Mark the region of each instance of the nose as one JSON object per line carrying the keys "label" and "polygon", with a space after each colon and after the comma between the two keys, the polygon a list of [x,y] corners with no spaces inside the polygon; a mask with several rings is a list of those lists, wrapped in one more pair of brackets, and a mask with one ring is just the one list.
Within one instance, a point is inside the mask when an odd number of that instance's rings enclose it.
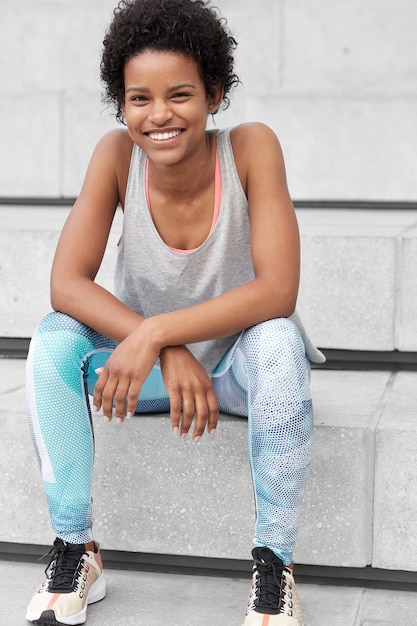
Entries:
{"label": "nose", "polygon": [[169,105],[169,101],[162,99],[157,99],[153,101],[151,109],[149,115],[149,120],[153,123],[160,126],[172,119],[173,113]]}

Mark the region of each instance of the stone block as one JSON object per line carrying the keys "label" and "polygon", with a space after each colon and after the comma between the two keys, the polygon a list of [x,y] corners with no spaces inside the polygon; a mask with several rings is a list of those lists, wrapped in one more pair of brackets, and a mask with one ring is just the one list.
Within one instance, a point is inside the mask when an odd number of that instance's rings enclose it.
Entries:
{"label": "stone block", "polygon": [[206,436],[197,444],[174,437],[170,428],[170,420],[166,415],[136,416],[122,428],[113,424],[107,426],[100,418],[96,424],[97,457],[95,471],[96,534],[107,548],[149,552],[231,558],[250,558],[254,525],[254,509],[251,478],[247,458],[247,433],[246,420],[223,415],[216,436],[212,438]]}
{"label": "stone block", "polygon": [[91,156],[97,143],[106,132],[119,126],[115,120],[112,109],[105,107],[101,102],[100,91],[79,90],[66,93],[63,106],[64,113],[62,126],[63,138],[63,162],[62,179],[63,183],[62,195],[66,197],[76,197],[80,192]]}
{"label": "stone block", "polygon": [[417,499],[415,485],[417,470],[417,372],[399,372],[393,378],[389,392],[384,401],[383,411],[376,433],[376,447],[375,482],[373,567],[413,571],[417,570]]}
{"label": "stone block", "polygon": [[[21,98],[26,108],[26,114],[30,109],[31,115],[27,115],[28,121],[32,121],[32,108],[28,103],[28,98],[41,89],[44,93],[44,105],[45,119],[49,119],[50,107],[45,100],[48,93],[55,90],[60,73],[60,55],[56,53],[62,40],[62,28],[57,20],[58,14],[53,9],[53,3],[42,6],[36,3],[24,0],[19,3],[19,11],[14,4],[2,3],[2,17],[0,25],[0,39],[2,43],[0,50],[0,82],[3,101],[5,93],[23,91]],[[15,119],[24,120],[13,108]]]}
{"label": "stone block", "polygon": [[321,348],[335,348],[351,350],[392,350],[395,346],[394,330],[396,291],[396,235],[413,216],[402,215],[394,216],[384,225],[384,213],[379,224],[381,212],[362,211],[352,212],[324,210],[311,212],[306,209],[297,211],[302,241],[302,257],[301,280],[298,308],[313,339]]}
{"label": "stone block", "polygon": [[66,0],[59,2],[49,0],[42,2],[34,2],[30,0],[21,0],[18,12],[13,5],[3,6],[0,33],[2,44],[0,52],[0,69],[1,85],[17,91],[22,89],[22,85],[33,88],[47,95],[48,91],[70,91],[79,88],[90,89],[99,87],[99,63],[105,29],[111,20],[113,8],[118,4],[108,0],[81,2],[74,2]]}
{"label": "stone block", "polygon": [[247,96],[244,121],[257,120],[270,125],[280,138],[284,150],[290,191],[293,198],[313,200],[333,199],[352,200],[409,200],[417,197],[417,181],[414,168],[417,133],[417,119],[412,98],[389,100],[378,98],[361,99],[348,96],[338,98],[331,94],[307,95],[268,94],[260,95],[254,93]]}
{"label": "stone block", "polygon": [[394,626],[410,626],[414,621],[417,609],[417,597],[415,592],[409,591],[395,590],[395,592],[382,589],[371,589],[367,593],[360,607],[359,616],[360,622],[354,622],[363,626]]}
{"label": "stone block", "polygon": [[396,345],[399,350],[410,351],[417,351],[417,334],[416,330],[417,322],[417,285],[416,278],[417,256],[417,226],[403,234],[400,243],[398,281],[398,294],[397,321],[396,326],[397,334]]}
{"label": "stone block", "polygon": [[376,2],[363,2],[356,0],[347,3],[342,0],[316,0],[313,4],[308,0],[284,3],[285,34],[284,39],[284,90],[315,93],[343,93],[347,95],[355,93],[361,98],[366,94],[378,94],[387,98],[387,76],[393,93],[404,95],[417,94],[416,70],[417,44],[413,29],[417,19],[417,6],[409,0]]}
{"label": "stone block", "polygon": [[50,527],[44,495],[41,486],[36,458],[32,445],[24,409],[25,405],[25,360],[2,359],[0,363],[0,409],[2,417],[2,434],[0,446],[0,487],[2,495],[0,510],[0,541],[22,543],[49,544],[53,538]]}
{"label": "stone block", "polygon": [[[50,270],[58,239],[69,209],[62,207],[1,207],[0,212],[2,245],[0,251],[0,276],[2,287],[2,297],[0,301],[0,337],[31,337],[35,328],[43,316],[51,310],[49,292]],[[113,270],[115,262],[118,241],[121,231],[121,212],[117,212],[104,259],[96,281],[112,292],[113,284]]]}
{"label": "stone block", "polygon": [[[100,415],[95,418],[96,457],[94,480],[95,534],[106,549],[244,559],[250,558],[254,524],[254,508],[251,479],[247,459],[247,425],[245,419],[223,415],[215,438],[206,436],[197,444],[177,438],[171,433],[168,415],[135,416],[122,426],[104,423]],[[369,562],[372,497],[369,490],[372,480],[372,428],[375,410],[386,383],[387,372],[359,373],[328,372],[314,370],[312,385],[316,416],[314,452],[312,469],[301,519],[296,558],[298,562],[325,565],[363,566]],[[0,459],[0,485],[4,505],[0,512],[0,540],[21,543],[48,544],[53,539],[44,496],[24,412],[24,360],[0,360],[0,408],[4,422]]]}
{"label": "stone block", "polygon": [[282,71],[284,59],[282,53],[282,37],[284,25],[282,18],[282,0],[263,0],[261,11],[256,3],[245,1],[238,3],[233,0],[221,0],[214,5],[219,7],[221,13],[227,20],[228,25],[238,44],[235,54],[236,64],[236,70],[245,88],[251,93],[276,93],[282,81]]}
{"label": "stone block", "polygon": [[40,93],[29,87],[26,91],[3,91],[0,87],[0,133],[2,148],[0,159],[0,196],[27,196],[31,197],[42,196],[60,196],[59,180],[61,163],[60,144],[60,98],[57,92],[47,91]]}
{"label": "stone block", "polygon": [[312,376],[312,389],[315,417],[312,465],[300,522],[300,532],[295,554],[296,563],[351,567],[365,567],[371,563],[372,553],[372,519],[374,460],[374,431],[381,401],[389,379],[389,372],[351,372],[314,370]]}
{"label": "stone block", "polygon": [[[197,444],[173,436],[167,415],[137,416],[120,427],[117,423],[105,424],[101,415],[95,419],[96,455],[94,489],[96,535],[107,549],[250,559],[254,521],[254,509],[250,473],[247,461],[246,420],[223,415],[218,435],[212,438],[206,436]],[[0,487],[3,497],[0,512],[0,541],[41,544],[50,543],[53,538],[40,478],[24,412],[24,360],[0,360],[0,410],[3,416],[3,424],[0,460]]]}

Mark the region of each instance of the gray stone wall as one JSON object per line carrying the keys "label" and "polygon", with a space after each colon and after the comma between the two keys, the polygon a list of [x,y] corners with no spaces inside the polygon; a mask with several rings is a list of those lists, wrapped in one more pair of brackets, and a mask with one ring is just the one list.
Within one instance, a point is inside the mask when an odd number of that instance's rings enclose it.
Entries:
{"label": "gray stone wall", "polygon": [[[263,121],[272,126],[280,138],[286,158],[291,194],[297,199],[415,200],[417,195],[416,157],[417,153],[417,3],[412,0],[261,0],[218,0],[216,4],[227,18],[238,42],[237,65],[243,84],[234,94],[231,108],[217,117],[217,126],[223,126],[251,120]],[[0,197],[72,197],[78,194],[89,158],[98,138],[116,123],[101,104],[98,68],[104,30],[110,19],[115,0],[20,0],[18,4],[0,0]]]}

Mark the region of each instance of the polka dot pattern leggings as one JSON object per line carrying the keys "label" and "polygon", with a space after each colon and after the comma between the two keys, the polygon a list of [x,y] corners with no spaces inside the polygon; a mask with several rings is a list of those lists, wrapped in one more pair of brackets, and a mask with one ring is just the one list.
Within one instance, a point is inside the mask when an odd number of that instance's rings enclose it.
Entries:
{"label": "polka dot pattern leggings", "polygon": [[[310,370],[301,336],[295,324],[285,317],[262,323],[243,331],[234,346],[229,350],[211,376],[221,412],[248,417],[248,450],[254,488],[256,511],[255,544],[269,547],[287,564],[291,562],[297,533],[298,512],[302,501],[309,466],[313,421],[309,382]],[[59,313],[51,313],[42,320],[32,339],[27,362],[27,406],[32,436],[42,475],[53,529],[57,536],[69,543],[84,543],[93,539],[91,493],[94,452],[94,433],[89,401],[97,378],[94,370],[103,365],[115,347],[115,343],[70,317]],[[157,363],[141,391],[136,411],[144,413],[169,411],[169,400]]]}

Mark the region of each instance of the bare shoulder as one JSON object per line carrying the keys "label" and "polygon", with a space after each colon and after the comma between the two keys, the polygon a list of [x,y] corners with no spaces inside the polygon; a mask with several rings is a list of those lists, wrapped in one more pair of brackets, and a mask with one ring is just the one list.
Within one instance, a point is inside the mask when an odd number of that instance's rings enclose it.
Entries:
{"label": "bare shoulder", "polygon": [[129,170],[133,143],[125,129],[116,129],[108,132],[99,140],[94,150],[87,172],[82,191],[83,192],[93,186],[96,192],[101,188],[104,194],[111,195],[113,198],[116,193],[118,199],[123,205]]}
{"label": "bare shoulder", "polygon": [[126,129],[114,129],[114,130],[108,131],[98,142],[94,153],[104,157],[105,156],[118,162],[119,162],[121,157],[124,159],[130,159],[133,143]]}
{"label": "bare shoulder", "polygon": [[236,126],[231,131],[231,140],[236,166],[244,189],[247,190],[248,180],[249,175],[260,170],[271,169],[277,173],[281,171],[285,175],[285,168],[281,146],[277,136],[273,130],[265,124],[256,122]]}
{"label": "bare shoulder", "polygon": [[258,122],[252,122],[239,125],[235,127],[231,130],[231,139],[233,147],[252,150],[257,149],[261,150],[266,146],[275,146],[279,147],[279,141],[277,136],[271,128],[265,124]]}

